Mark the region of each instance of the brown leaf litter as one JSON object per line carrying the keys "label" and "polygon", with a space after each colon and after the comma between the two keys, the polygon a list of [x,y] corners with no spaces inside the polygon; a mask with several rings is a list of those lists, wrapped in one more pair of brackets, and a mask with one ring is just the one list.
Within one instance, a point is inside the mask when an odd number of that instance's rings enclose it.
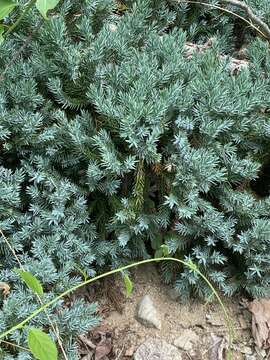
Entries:
{"label": "brown leaf litter", "polygon": [[256,299],[248,304],[248,308],[252,315],[252,332],[254,339],[255,343],[259,348],[266,349],[270,348],[270,299]]}
{"label": "brown leaf litter", "polygon": [[81,334],[78,338],[78,342],[80,343],[80,353],[82,360],[108,360],[110,354],[112,354],[113,347],[112,342],[112,333],[103,329],[99,328],[91,333],[91,339]]}
{"label": "brown leaf litter", "polygon": [[210,348],[208,352],[209,354],[209,360],[224,360],[226,357],[226,351],[228,348],[227,342],[226,341],[224,337],[216,336],[215,334],[211,334],[211,336],[213,343],[212,347]]}
{"label": "brown leaf litter", "polygon": [[4,297],[7,297],[9,295],[10,291],[10,287],[7,283],[3,282],[0,282],[0,290],[2,290]]}

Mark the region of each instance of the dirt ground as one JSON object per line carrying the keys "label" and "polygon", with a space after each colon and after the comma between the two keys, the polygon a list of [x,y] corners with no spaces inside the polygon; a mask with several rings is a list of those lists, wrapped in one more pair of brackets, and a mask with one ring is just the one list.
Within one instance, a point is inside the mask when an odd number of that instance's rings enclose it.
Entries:
{"label": "dirt ground", "polygon": [[[121,277],[114,278],[110,286],[114,287],[114,292],[119,295],[116,300],[122,307],[122,314],[117,310],[114,302],[109,299],[106,292],[99,292],[98,298],[100,314],[104,319],[100,326],[89,333],[88,337],[96,345],[105,336],[107,343],[107,350],[103,350],[104,356],[95,354],[95,350],[85,344],[82,345],[90,352],[82,351],[82,359],[91,360],[131,360],[136,349],[148,338],[156,338],[164,340],[168,343],[173,345],[176,338],[180,336],[185,329],[191,329],[199,336],[199,340],[191,351],[182,351],[182,360],[222,360],[225,355],[225,349],[228,343],[228,331],[220,306],[215,303],[204,303],[197,301],[184,305],[170,296],[170,287],[162,283],[156,267],[150,265],[138,268],[132,272],[132,277],[134,288],[132,295],[128,298],[120,294],[124,291]],[[233,350],[233,360],[258,360],[267,358],[265,353],[256,352],[251,332],[251,315],[241,304],[242,299],[235,298],[224,300],[226,306],[234,325],[235,335]],[[149,295],[158,311],[162,322],[161,330],[146,327],[136,320],[136,308],[144,295]],[[99,287],[104,284],[100,282]]]}

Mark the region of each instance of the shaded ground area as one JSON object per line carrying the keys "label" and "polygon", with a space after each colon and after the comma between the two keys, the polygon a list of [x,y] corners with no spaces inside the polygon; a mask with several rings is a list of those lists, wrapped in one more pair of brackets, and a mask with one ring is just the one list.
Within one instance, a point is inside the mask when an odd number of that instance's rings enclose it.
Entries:
{"label": "shaded ground area", "polygon": [[[205,303],[195,301],[185,306],[175,299],[174,294],[169,287],[162,283],[157,270],[154,266],[144,266],[132,271],[132,277],[134,284],[134,291],[130,298],[125,298],[122,280],[120,276],[109,281],[97,284],[95,288],[89,289],[91,297],[96,297],[100,305],[99,311],[104,320],[100,326],[89,333],[87,338],[82,338],[80,342],[81,355],[83,360],[131,360],[139,346],[149,338],[160,339],[172,345],[180,344],[179,350],[182,360],[198,360],[202,359],[217,360],[222,360],[225,356],[228,339],[228,332],[221,309],[217,304]],[[251,314],[241,305],[243,299],[224,300],[234,324],[235,334],[233,360],[252,360],[268,358],[266,352],[255,348],[251,332]],[[156,308],[162,324],[161,329],[149,328],[137,321],[136,316],[139,302],[145,295],[149,295]],[[183,336],[188,339],[185,345],[179,338],[183,340]]]}

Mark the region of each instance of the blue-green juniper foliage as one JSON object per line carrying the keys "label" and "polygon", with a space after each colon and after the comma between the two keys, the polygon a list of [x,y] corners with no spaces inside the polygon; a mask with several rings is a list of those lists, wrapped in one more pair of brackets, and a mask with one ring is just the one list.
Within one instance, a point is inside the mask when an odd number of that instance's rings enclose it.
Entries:
{"label": "blue-green juniper foliage", "polygon": [[[0,139],[1,143],[0,172],[0,227],[26,269],[36,276],[43,285],[45,302],[82,280],[81,272],[90,275],[156,254],[163,243],[168,245],[171,256],[193,261],[218,289],[229,295],[243,290],[253,297],[268,296],[270,287],[270,201],[267,181],[264,192],[260,191],[261,179],[269,167],[270,122],[269,118],[270,86],[270,58],[268,44],[238,19],[203,6],[182,4],[172,1],[148,0],[126,1],[124,5],[112,0],[64,0],[51,14],[48,21],[41,23],[37,10],[33,9],[14,32],[0,46]],[[0,243],[0,280],[11,285],[11,294],[0,299],[0,332],[22,320],[40,305],[13,269],[19,266],[2,236]],[[49,309],[49,314],[58,327],[69,359],[77,359],[75,336],[98,324],[95,304],[86,304],[79,297],[74,303]],[[192,271],[166,264],[161,267],[164,280],[173,284],[184,300],[191,296],[209,297],[209,290]],[[31,360],[30,353],[2,344],[1,358],[7,360]],[[235,72],[231,72],[231,60],[244,45],[248,65]],[[270,23],[270,4],[265,0],[259,9],[256,0],[249,0],[249,4],[264,21]],[[186,43],[206,44],[209,38],[213,39],[204,51],[186,54]],[[26,330],[15,332],[8,340],[26,347]],[[45,314],[41,314],[32,322],[32,326],[48,328],[49,323]],[[12,24],[20,12],[20,7],[4,20]],[[26,40],[26,45],[17,53]]]}

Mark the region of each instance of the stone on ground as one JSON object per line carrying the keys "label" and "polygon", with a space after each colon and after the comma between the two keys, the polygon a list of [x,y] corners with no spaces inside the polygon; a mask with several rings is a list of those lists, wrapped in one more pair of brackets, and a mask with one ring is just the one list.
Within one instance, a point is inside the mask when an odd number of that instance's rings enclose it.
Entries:
{"label": "stone on ground", "polygon": [[158,313],[149,295],[145,295],[140,302],[138,306],[137,313],[137,319],[144,325],[150,327],[154,327],[160,330],[161,328],[161,321]]}
{"label": "stone on ground", "polygon": [[181,354],[179,351],[176,347],[171,345],[160,339],[156,339],[150,338],[140,345],[134,355],[134,360],[180,360],[182,359]]}
{"label": "stone on ground", "polygon": [[189,329],[184,329],[179,337],[175,339],[174,344],[176,347],[180,349],[188,352],[194,350],[194,347],[198,344],[199,340],[199,336],[193,331]]}

